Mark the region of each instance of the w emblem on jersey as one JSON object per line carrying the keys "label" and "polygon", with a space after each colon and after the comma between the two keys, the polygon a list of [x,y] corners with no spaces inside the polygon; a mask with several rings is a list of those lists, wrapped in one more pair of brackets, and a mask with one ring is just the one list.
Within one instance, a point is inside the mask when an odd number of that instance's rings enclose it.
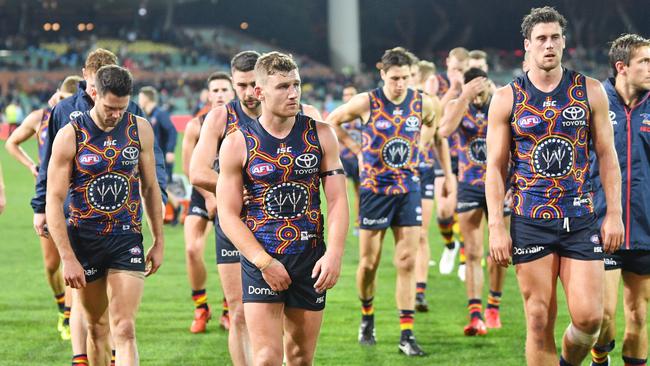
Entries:
{"label": "w emblem on jersey", "polygon": [[574,151],[573,146],[570,141],[560,137],[550,137],[540,142],[535,148],[533,154],[535,169],[538,173],[551,178],[555,178],[564,176],[570,172],[573,165],[574,157]]}
{"label": "w emblem on jersey", "polygon": [[384,145],[382,149],[382,155],[383,159],[387,165],[393,168],[400,168],[404,166],[408,163],[410,159],[411,152],[410,146],[408,141],[402,138],[393,138]]}

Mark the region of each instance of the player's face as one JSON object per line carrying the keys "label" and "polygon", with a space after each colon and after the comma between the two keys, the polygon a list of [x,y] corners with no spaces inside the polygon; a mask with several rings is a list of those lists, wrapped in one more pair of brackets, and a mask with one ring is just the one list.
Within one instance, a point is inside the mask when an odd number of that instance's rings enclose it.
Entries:
{"label": "player's face", "polygon": [[86,85],[86,93],[92,97],[93,99],[96,94],[96,86],[95,82],[96,78],[96,72],[88,72],[85,68],[82,70],[84,81],[85,79]]}
{"label": "player's face", "polygon": [[472,59],[470,58],[468,62],[468,69],[471,68],[477,68],[482,70],[486,72],[488,72],[488,67],[487,63],[485,59]]}
{"label": "player's face", "polygon": [[464,74],[468,69],[468,62],[467,60],[463,61],[458,60],[457,58],[453,56],[449,56],[447,59],[447,73],[457,73]]}
{"label": "player's face", "polygon": [[234,92],[231,84],[228,80],[220,79],[211,80],[208,86],[209,90],[209,95],[208,99],[213,107],[217,107],[222,106],[234,99]]}
{"label": "player's face", "polygon": [[232,70],[232,75],[235,92],[237,97],[245,107],[252,110],[257,109],[261,102],[255,97],[255,76],[254,71],[243,72],[235,70]]}
{"label": "player's face", "polygon": [[650,46],[644,46],[636,49],[633,53],[628,65],[624,66],[624,71],[626,75],[627,82],[637,90],[650,90]]}
{"label": "player's face", "polygon": [[149,103],[149,100],[147,96],[143,93],[139,93],[137,102],[139,107],[144,110],[146,105]]}
{"label": "player's face", "polygon": [[533,28],[529,39],[524,39],[524,47],[529,53],[529,68],[537,68],[546,71],[552,70],[560,66],[563,50],[565,47],[565,38],[562,33],[562,29],[559,23],[556,22],[552,23],[538,23]]}
{"label": "player's face", "polygon": [[416,86],[417,82],[419,79],[419,66],[417,65],[412,65],[410,68],[410,77],[409,86],[413,87]]}
{"label": "player's face", "polygon": [[104,95],[96,94],[95,101],[95,106],[97,115],[100,119],[100,122],[106,126],[111,127],[115,127],[122,118],[128,107],[130,96],[119,97],[108,91]]}
{"label": "player's face", "polygon": [[300,109],[301,83],[300,77],[297,68],[287,73],[277,73],[268,76],[266,80],[263,84],[256,87],[256,92],[260,100],[264,102],[266,107],[276,116],[288,118],[296,115]]}
{"label": "player's face", "polygon": [[386,70],[381,70],[380,76],[384,82],[389,98],[396,99],[402,96],[406,93],[411,77],[410,65],[404,65],[402,66],[392,66]]}
{"label": "player's face", "polygon": [[353,97],[357,94],[357,92],[356,88],[350,87],[344,89],[342,95],[342,99],[343,103],[346,103]]}

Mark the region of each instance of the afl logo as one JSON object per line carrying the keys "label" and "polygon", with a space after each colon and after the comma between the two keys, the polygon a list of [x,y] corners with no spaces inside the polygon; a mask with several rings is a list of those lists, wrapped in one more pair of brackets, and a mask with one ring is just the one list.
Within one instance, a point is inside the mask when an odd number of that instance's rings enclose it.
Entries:
{"label": "afl logo", "polygon": [[419,129],[420,125],[420,121],[418,117],[415,116],[411,116],[407,118],[405,124],[406,124],[406,128],[408,131],[417,130]]}
{"label": "afl logo", "polygon": [[410,143],[406,140],[401,138],[393,138],[384,145],[382,149],[382,157],[384,161],[389,167],[394,168],[401,168],[409,162],[411,155]]}
{"label": "afl logo", "polygon": [[309,195],[308,189],[303,184],[291,183],[282,183],[271,188],[264,194],[264,207],[266,212],[272,217],[280,219],[292,219],[301,217],[307,210]]}
{"label": "afl logo", "polygon": [[318,163],[318,158],[315,154],[309,153],[304,153],[300,155],[295,159],[295,161],[296,165],[301,168],[306,169],[310,169],[315,167]]}
{"label": "afl logo", "polygon": [[541,122],[541,120],[538,116],[532,115],[528,115],[530,116],[521,117],[517,122],[518,125],[523,128],[527,128],[535,126]]}
{"label": "afl logo", "polygon": [[123,149],[121,154],[123,158],[127,159],[128,160],[134,160],[138,159],[139,155],[139,151],[136,147],[132,146],[127,146],[127,147]]}
{"label": "afl logo", "polygon": [[72,111],[69,116],[70,120],[76,119],[82,115],[83,115],[83,112],[79,111]]}
{"label": "afl logo", "polygon": [[90,183],[86,192],[88,201],[93,208],[99,211],[106,213],[114,212],[122,208],[127,201],[130,193],[130,189],[128,180],[124,175],[113,173],[108,173],[101,176],[94,178]]}
{"label": "afl logo", "polygon": [[584,109],[582,107],[576,106],[571,106],[563,110],[562,115],[564,119],[569,120],[575,121],[576,120],[580,120],[584,119],[586,113]]}
{"label": "afl logo", "polygon": [[533,155],[533,163],[536,172],[546,177],[555,178],[564,176],[571,172],[573,165],[575,155],[572,143],[564,138],[556,137],[551,137],[543,140],[534,148]]}
{"label": "afl logo", "polygon": [[393,125],[392,124],[390,121],[382,119],[375,122],[375,127],[380,130],[384,130],[389,128]]}
{"label": "afl logo", "polygon": [[85,154],[80,156],[78,160],[80,164],[89,166],[94,165],[100,162],[102,160],[101,159],[98,155],[94,154],[90,153],[92,154]]}
{"label": "afl logo", "polygon": [[596,234],[595,234],[591,236],[590,240],[592,243],[597,245],[600,244],[600,239],[598,235]]}
{"label": "afl logo", "polygon": [[139,247],[135,246],[137,247],[132,247],[129,251],[132,256],[138,256],[142,254],[142,250]]}
{"label": "afl logo", "polygon": [[482,165],[486,165],[487,154],[486,139],[478,137],[472,140],[469,145],[469,156],[470,160],[477,164]]}
{"label": "afl logo", "polygon": [[253,175],[260,176],[264,176],[269,174],[275,171],[275,167],[273,164],[267,163],[261,163],[254,165],[251,167],[251,171]]}

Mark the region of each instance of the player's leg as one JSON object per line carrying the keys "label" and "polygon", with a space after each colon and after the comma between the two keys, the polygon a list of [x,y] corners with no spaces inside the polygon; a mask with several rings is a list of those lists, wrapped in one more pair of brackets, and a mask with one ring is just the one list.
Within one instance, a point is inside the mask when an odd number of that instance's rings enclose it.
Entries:
{"label": "player's leg", "polygon": [[591,351],[592,359],[592,365],[609,365],[609,353],[614,349],[616,332],[616,309],[618,301],[618,292],[621,276],[621,272],[620,268],[610,268],[606,265],[604,288],[604,296],[603,303],[604,311],[603,320],[598,340]]}
{"label": "player's leg", "polygon": [[286,362],[286,366],[305,366],[312,365],[323,316],[323,311],[313,311],[291,307],[284,308],[284,335]]}
{"label": "player's leg", "polygon": [[55,298],[59,313],[57,329],[60,333],[62,339],[66,340],[70,339],[70,330],[69,326],[70,310],[70,295],[66,296],[69,291],[66,288],[61,271],[61,262],[59,254],[53,241],[50,237],[46,238],[39,236],[46,278]]}
{"label": "player's leg", "polygon": [[448,196],[446,197],[442,196],[444,181],[444,177],[436,177],[434,181],[434,190],[436,205],[436,213],[438,228],[443,239],[444,249],[439,264],[439,270],[441,274],[450,274],[453,270],[455,263],[455,258],[459,249],[459,244],[454,241],[453,236],[454,214],[456,206],[455,197]]}
{"label": "player's leg", "polygon": [[242,287],[241,266],[239,262],[236,263],[221,263],[217,265],[218,270],[223,291],[229,306],[230,326],[228,337],[228,347],[234,366],[250,364],[251,358],[250,342],[247,329],[242,300]]}
{"label": "player's leg", "polygon": [[526,359],[528,365],[557,365],[557,355],[554,337],[554,328],[557,311],[557,301],[556,296],[557,278],[559,270],[559,256],[554,253],[532,261],[516,265],[516,273],[524,304],[527,328],[526,343]]}
{"label": "player's leg", "polygon": [[247,320],[249,334],[254,365],[282,365],[283,357],[283,333],[284,303],[264,303],[248,302],[243,305],[245,316]]}
{"label": "player's leg", "polygon": [[[501,328],[500,311],[501,298],[503,291],[506,273],[506,268],[503,267],[496,264],[488,254],[487,259],[487,265],[489,281],[489,291],[487,304],[485,312],[485,323],[488,328]],[[510,215],[504,218],[507,227],[509,230],[510,225]]]}
{"label": "player's leg", "polygon": [[421,202],[422,214],[422,225],[420,231],[419,243],[417,248],[415,268],[416,284],[416,310],[422,312],[428,311],[428,306],[425,295],[427,283],[430,257],[429,234],[430,223],[434,206],[433,196],[431,199],[423,197]]}
{"label": "player's leg", "polygon": [[[629,271],[624,271],[622,275],[624,284],[625,335],[624,336],[622,354],[625,365],[645,365],[647,362],[648,342],[647,325],[647,307],[650,296],[650,275],[646,274],[639,274]],[[648,273],[648,268],[646,263],[643,273]],[[645,258],[649,257],[646,251]]]}
{"label": "player's leg", "polygon": [[116,364],[122,366],[134,366],[139,364],[138,352],[136,342],[136,335],[135,324],[136,316],[144,288],[144,273],[139,271],[123,270],[110,269],[107,276],[107,287],[109,315],[111,330],[111,335],[114,343]]}
{"label": "player's leg", "polygon": [[70,289],[72,299],[70,317],[70,323],[71,345],[73,356],[72,361],[72,365],[88,365],[88,359],[86,343],[87,337],[87,323],[85,319],[84,310],[79,291],[75,289]]}
{"label": "player's leg", "polygon": [[191,290],[192,298],[195,308],[195,316],[190,329],[192,333],[205,332],[206,323],[200,315],[204,312],[209,312],[206,289],[207,274],[206,267],[204,263],[204,255],[206,232],[206,228],[209,222],[204,218],[197,215],[188,215],[185,220],[184,225],[186,267]]}
{"label": "player's leg", "polygon": [[86,284],[85,288],[76,290],[84,310],[84,316],[87,326],[87,338],[86,343],[88,360],[90,365],[107,365],[110,361],[110,348],[109,343],[110,333],[108,317],[108,309],[109,301],[107,295],[107,278],[104,276]]}
{"label": "player's leg", "polygon": [[468,301],[469,323],[464,329],[465,335],[484,335],[488,333],[482,317],[482,293],[484,278],[481,263],[484,251],[483,244],[483,235],[484,231],[483,222],[484,211],[480,208],[476,208],[468,211],[459,212],[458,216],[459,220],[460,230],[465,240],[466,266],[466,279],[465,284]]}
{"label": "player's leg", "polygon": [[385,230],[369,230],[361,228],[359,238],[359,261],[356,278],[358,292],[361,303],[362,320],[359,332],[359,342],[362,344],[375,345],[374,322],[374,307],[373,302],[376,289],[376,274],[381,256],[382,243]]}
{"label": "player's leg", "polygon": [[603,317],[603,308],[604,288],[603,284],[605,280],[603,260],[584,260],[562,257],[560,261],[560,276],[565,292],[571,319],[571,323],[565,332],[563,340],[562,358],[571,365],[580,365],[597,340]]}

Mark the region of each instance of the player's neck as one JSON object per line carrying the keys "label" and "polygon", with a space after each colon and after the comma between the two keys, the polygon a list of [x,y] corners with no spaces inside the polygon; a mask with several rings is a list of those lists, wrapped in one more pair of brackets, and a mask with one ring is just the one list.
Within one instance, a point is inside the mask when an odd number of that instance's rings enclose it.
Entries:
{"label": "player's neck", "polygon": [[148,115],[151,115],[156,106],[156,104],[151,104],[147,105],[143,108],[144,112]]}
{"label": "player's neck", "polygon": [[262,113],[261,103],[256,108],[252,109],[248,108],[244,102],[243,104],[240,100],[240,105],[242,110],[249,118],[253,119],[257,119]]}
{"label": "player's neck", "polygon": [[614,86],[617,93],[620,97],[626,106],[633,108],[637,103],[644,91],[638,89],[626,81],[622,75],[618,75],[615,79],[615,84]]}
{"label": "player's neck", "polygon": [[114,126],[109,126],[105,124],[103,120],[99,117],[95,108],[94,107],[90,110],[89,114],[92,120],[99,129],[105,132],[109,132],[116,127]]}
{"label": "player's neck", "polygon": [[269,111],[263,111],[259,119],[260,123],[268,133],[275,137],[280,139],[284,138],[289,135],[295,123],[295,116],[287,117],[279,116]]}
{"label": "player's neck", "polygon": [[550,70],[544,70],[536,67],[532,67],[528,73],[528,77],[537,89],[543,92],[551,92],[558,86],[562,79],[563,69],[561,65],[557,65],[559,66]]}
{"label": "player's neck", "polygon": [[406,89],[405,90],[403,94],[396,97],[392,97],[387,88],[385,87],[386,86],[382,87],[383,92],[387,99],[392,103],[396,105],[400,104],[405,100],[408,93],[408,88]]}

